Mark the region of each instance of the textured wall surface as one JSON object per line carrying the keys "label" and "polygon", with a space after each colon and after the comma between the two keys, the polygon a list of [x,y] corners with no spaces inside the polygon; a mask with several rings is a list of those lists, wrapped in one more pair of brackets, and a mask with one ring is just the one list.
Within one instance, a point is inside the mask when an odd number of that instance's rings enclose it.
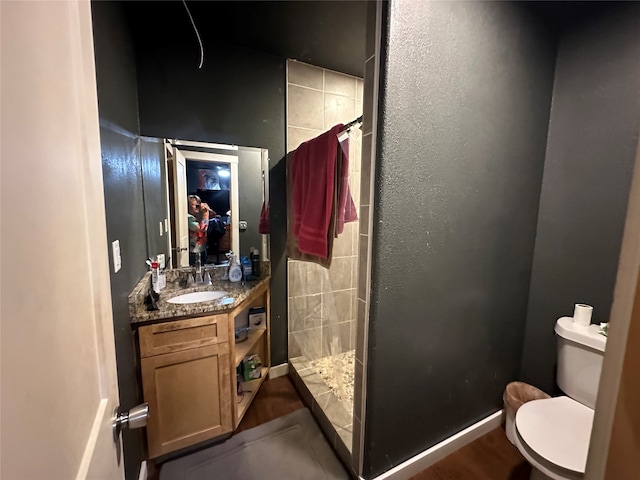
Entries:
{"label": "textured wall surface", "polygon": [[373,208],[372,261],[364,451],[364,477],[374,477],[501,408],[503,387],[517,376],[520,359],[552,89],[555,54],[554,37],[515,2],[421,2],[399,1],[390,3],[386,48],[376,177]]}
{"label": "textured wall surface", "polygon": [[553,329],[558,316],[572,316],[574,303],[587,303],[594,307],[592,322],[596,323],[608,321],[612,301],[640,121],[640,4],[630,2],[566,30],[560,36],[534,258],[523,354],[521,379],[555,394],[556,341]]}
{"label": "textured wall surface", "polygon": [[[146,271],[147,246],[143,188],[138,126],[136,74],[132,40],[126,29],[121,7],[116,2],[92,2],[92,8],[99,108],[105,203],[108,244],[119,239],[122,259],[122,269],[114,274],[111,253],[110,258],[110,276],[120,402],[123,409],[129,409],[139,402],[133,332],[130,323],[127,296]],[[137,478],[139,465],[144,457],[141,430],[125,430],[123,434],[125,473],[127,479]]]}

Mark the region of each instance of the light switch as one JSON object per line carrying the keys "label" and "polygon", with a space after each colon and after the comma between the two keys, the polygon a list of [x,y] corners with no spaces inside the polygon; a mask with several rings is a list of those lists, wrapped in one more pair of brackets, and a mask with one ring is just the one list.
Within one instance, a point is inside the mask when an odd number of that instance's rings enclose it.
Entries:
{"label": "light switch", "polygon": [[114,273],[116,273],[120,270],[122,265],[120,249],[119,240],[117,240],[112,242],[113,266],[114,264]]}
{"label": "light switch", "polygon": [[166,217],[164,220],[164,227],[165,231],[169,232],[168,231],[168,220]]}
{"label": "light switch", "polygon": [[163,230],[163,223],[161,220],[159,223],[159,228],[160,236],[163,236],[164,231]]}

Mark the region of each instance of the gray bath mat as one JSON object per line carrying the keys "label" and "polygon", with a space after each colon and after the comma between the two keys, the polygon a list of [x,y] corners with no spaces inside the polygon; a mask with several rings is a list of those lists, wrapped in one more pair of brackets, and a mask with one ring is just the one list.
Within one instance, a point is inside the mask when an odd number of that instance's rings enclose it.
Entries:
{"label": "gray bath mat", "polygon": [[349,477],[324,437],[307,408],[303,408],[282,417],[238,434],[221,444],[163,464],[160,473],[160,480],[320,480],[347,480]]}

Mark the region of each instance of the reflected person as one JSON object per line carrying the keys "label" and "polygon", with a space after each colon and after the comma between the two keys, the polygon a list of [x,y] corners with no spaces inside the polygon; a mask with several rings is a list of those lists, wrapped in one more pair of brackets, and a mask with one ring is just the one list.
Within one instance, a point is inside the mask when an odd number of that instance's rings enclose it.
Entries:
{"label": "reflected person", "polygon": [[200,197],[196,195],[188,195],[188,217],[189,239],[189,265],[196,265],[196,259],[200,256],[202,265],[205,265],[207,260],[207,234],[209,221],[209,217],[211,210],[207,204],[201,201]]}

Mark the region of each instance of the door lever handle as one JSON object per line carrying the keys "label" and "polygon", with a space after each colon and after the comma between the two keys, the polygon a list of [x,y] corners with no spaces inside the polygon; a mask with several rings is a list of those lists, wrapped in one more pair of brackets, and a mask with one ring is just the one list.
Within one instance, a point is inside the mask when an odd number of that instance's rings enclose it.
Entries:
{"label": "door lever handle", "polygon": [[112,426],[113,432],[113,440],[116,445],[117,457],[117,463],[120,464],[121,453],[120,442],[120,435],[123,428],[136,429],[146,426],[149,413],[149,408],[148,403],[145,402],[132,408],[128,411],[124,412],[120,410],[120,406],[116,406],[114,410]]}

